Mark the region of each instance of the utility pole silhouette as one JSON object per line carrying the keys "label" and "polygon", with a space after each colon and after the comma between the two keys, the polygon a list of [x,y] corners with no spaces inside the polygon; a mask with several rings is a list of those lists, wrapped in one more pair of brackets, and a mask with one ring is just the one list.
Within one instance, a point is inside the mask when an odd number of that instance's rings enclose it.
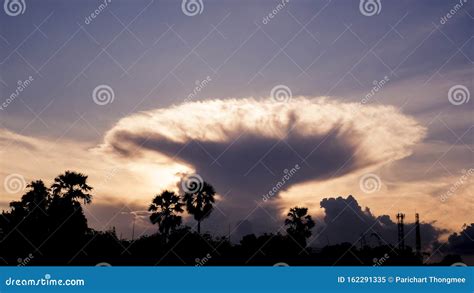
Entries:
{"label": "utility pole silhouette", "polygon": [[398,227],[398,238],[399,250],[401,251],[405,250],[405,243],[404,226],[404,222],[405,214],[401,213],[398,213],[397,215]]}
{"label": "utility pole silhouette", "polygon": [[132,242],[134,241],[135,229],[135,221],[136,219],[134,214],[133,222],[132,231],[132,235],[131,239],[132,237]]}
{"label": "utility pole silhouette", "polygon": [[415,221],[416,229],[416,253],[417,257],[421,258],[421,235],[420,230],[419,215],[417,212],[415,216],[416,218],[416,223]]}

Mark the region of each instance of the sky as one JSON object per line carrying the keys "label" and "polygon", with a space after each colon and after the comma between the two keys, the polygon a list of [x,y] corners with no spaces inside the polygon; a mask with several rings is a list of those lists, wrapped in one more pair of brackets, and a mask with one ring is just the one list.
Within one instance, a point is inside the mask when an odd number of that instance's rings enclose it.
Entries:
{"label": "sky", "polygon": [[[317,223],[311,245],[357,240],[361,232],[376,229],[388,243],[395,237],[395,214],[404,212],[408,223],[414,223],[415,213],[420,213],[426,245],[448,240],[449,235],[466,231],[464,226],[474,222],[473,174],[474,170],[473,101],[469,101],[473,89],[473,27],[474,11],[472,1],[329,1],[210,1],[132,1],[120,0],[92,1],[20,0],[20,11],[6,5],[0,13],[0,104],[0,208],[7,209],[10,201],[19,199],[29,181],[41,178],[48,183],[67,169],[85,173],[94,189],[93,204],[84,207],[90,226],[103,230],[114,226],[123,238],[130,238],[133,222],[137,225],[135,237],[157,231],[148,221],[147,207],[155,195],[166,189],[181,191],[183,181],[190,176],[210,182],[217,190],[217,205],[211,217],[202,223],[203,230],[223,234],[231,233],[236,240],[246,233],[284,232],[283,220],[290,206],[306,206]],[[355,218],[362,222],[350,233]]]}

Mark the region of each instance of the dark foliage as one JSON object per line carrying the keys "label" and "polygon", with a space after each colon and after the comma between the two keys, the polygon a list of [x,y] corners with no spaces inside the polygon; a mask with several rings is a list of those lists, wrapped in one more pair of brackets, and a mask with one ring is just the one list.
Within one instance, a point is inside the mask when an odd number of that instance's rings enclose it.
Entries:
{"label": "dark foliage", "polygon": [[[155,196],[149,208],[151,213],[150,221],[158,226],[158,233],[133,240],[124,240],[118,238],[114,229],[102,232],[88,228],[82,205],[91,203],[92,197],[90,193],[93,189],[87,183],[87,176],[75,172],[67,171],[54,179],[54,182],[49,189],[41,180],[31,182],[21,200],[10,203],[10,210],[2,212],[0,216],[0,263],[4,265],[96,265],[104,262],[113,265],[182,265],[193,266],[216,265],[250,265],[265,266],[283,263],[290,265],[341,265],[352,266],[407,265],[421,265],[422,261],[409,246],[403,252],[391,245],[367,246],[361,247],[348,243],[327,246],[321,249],[307,248],[307,239],[313,235],[311,231],[315,224],[308,212],[308,208],[296,207],[291,209],[285,222],[287,234],[265,234],[258,236],[252,234],[244,236],[238,244],[230,243],[228,238],[214,236],[200,232],[200,222],[207,218],[213,209],[215,190],[210,184],[204,182],[203,188],[193,193],[185,193],[180,196],[169,190]],[[181,215],[184,206],[197,222],[198,230],[182,225]],[[438,265],[450,265],[463,260],[457,255],[449,255]]]}
{"label": "dark foliage", "polygon": [[207,183],[208,182],[203,182],[202,186],[198,186],[199,188],[194,192],[186,192],[184,195],[184,201],[186,205],[186,209],[188,213],[194,216],[194,218],[198,223],[197,227],[198,229],[198,233],[200,233],[201,221],[202,221],[209,216],[213,209],[213,204],[215,201],[214,197],[215,193],[214,187]]}

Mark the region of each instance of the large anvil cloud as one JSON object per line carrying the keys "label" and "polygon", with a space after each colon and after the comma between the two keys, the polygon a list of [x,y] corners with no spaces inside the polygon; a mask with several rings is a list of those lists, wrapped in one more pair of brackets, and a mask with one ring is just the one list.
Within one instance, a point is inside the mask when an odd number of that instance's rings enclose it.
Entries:
{"label": "large anvil cloud", "polygon": [[[142,157],[154,153],[189,166],[205,180],[213,184],[221,195],[225,195],[221,207],[225,214],[245,218],[257,201],[277,184],[287,171],[296,165],[300,168],[278,191],[285,190],[295,184],[340,176],[372,166],[382,165],[408,156],[411,152],[411,148],[423,138],[425,131],[415,120],[402,114],[395,108],[388,106],[373,106],[331,101],[326,98],[313,98],[297,97],[286,103],[281,103],[270,100],[240,99],[212,100],[188,103],[139,113],[123,118],[108,132],[100,148],[104,151],[117,153],[126,158]],[[279,198],[277,192],[273,198]]]}

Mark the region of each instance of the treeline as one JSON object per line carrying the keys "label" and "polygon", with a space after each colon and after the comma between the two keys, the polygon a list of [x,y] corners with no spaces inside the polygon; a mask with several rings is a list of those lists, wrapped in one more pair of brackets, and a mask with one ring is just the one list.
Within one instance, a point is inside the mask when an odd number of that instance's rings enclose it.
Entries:
{"label": "treeline", "polygon": [[[151,235],[145,235],[135,240],[126,240],[118,238],[114,229],[107,231],[99,231],[89,228],[82,206],[92,202],[92,187],[87,184],[87,176],[78,172],[67,171],[55,178],[53,183],[48,188],[42,180],[33,181],[27,185],[27,190],[20,200],[11,202],[9,211],[2,211],[0,218],[0,265],[95,265],[99,264],[122,265],[269,265],[281,264],[300,265],[421,265],[421,260],[408,248],[403,252],[390,245],[358,248],[349,243],[329,246],[317,251],[307,247],[307,240],[312,234],[311,229],[316,225],[305,207],[295,207],[290,209],[285,220],[286,235],[279,234],[248,235],[243,237],[238,244],[233,244],[225,237],[216,237],[206,233],[201,233],[201,222],[208,218],[214,208],[216,192],[211,184],[202,180],[191,179],[184,183],[181,194],[166,190],[154,197],[149,207],[150,222],[157,225],[158,233]],[[196,228],[183,225],[181,216],[184,210],[196,220]],[[449,264],[461,260],[451,256],[445,263]]]}

